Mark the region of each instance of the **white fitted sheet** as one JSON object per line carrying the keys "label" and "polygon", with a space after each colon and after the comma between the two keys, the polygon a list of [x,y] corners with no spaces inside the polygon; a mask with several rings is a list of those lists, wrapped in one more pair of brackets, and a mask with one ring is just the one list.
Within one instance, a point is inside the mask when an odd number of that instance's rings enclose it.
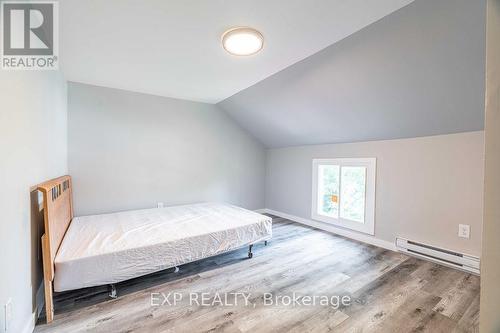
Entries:
{"label": "white fitted sheet", "polygon": [[216,203],[201,203],[189,205],[130,211],[109,214],[75,217],[69,227],[55,258],[55,272],[54,287],[55,291],[63,291],[118,282],[215,255],[257,242],[270,239],[272,235],[272,218],[235,206]]}

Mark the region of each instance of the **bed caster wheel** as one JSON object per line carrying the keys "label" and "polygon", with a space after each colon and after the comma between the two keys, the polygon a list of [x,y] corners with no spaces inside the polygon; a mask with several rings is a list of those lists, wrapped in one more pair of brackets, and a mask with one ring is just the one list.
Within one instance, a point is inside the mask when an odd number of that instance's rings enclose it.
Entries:
{"label": "bed caster wheel", "polygon": [[117,290],[115,284],[111,284],[110,286],[109,284],[109,292],[108,296],[112,299],[116,299],[117,297]]}
{"label": "bed caster wheel", "polygon": [[249,244],[248,257],[248,258],[252,258],[253,256],[252,250],[253,246],[253,244],[251,244],[250,246]]}
{"label": "bed caster wheel", "polygon": [[250,260],[253,256],[253,253],[249,252],[248,254],[248,258],[250,258]]}
{"label": "bed caster wheel", "polygon": [[266,246],[268,245],[268,241],[266,240],[264,243],[265,247]]}

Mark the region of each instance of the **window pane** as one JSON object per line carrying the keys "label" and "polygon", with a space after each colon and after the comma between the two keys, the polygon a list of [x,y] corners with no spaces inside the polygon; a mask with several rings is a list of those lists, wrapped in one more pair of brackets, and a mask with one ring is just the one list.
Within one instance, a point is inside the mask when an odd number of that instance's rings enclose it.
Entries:
{"label": "window pane", "polygon": [[364,223],[365,207],[365,197],[366,175],[366,167],[341,167],[341,194],[340,213],[340,217],[346,219]]}
{"label": "window pane", "polygon": [[318,172],[318,214],[329,216],[337,219],[339,215],[339,181],[340,167],[337,165],[320,165]]}

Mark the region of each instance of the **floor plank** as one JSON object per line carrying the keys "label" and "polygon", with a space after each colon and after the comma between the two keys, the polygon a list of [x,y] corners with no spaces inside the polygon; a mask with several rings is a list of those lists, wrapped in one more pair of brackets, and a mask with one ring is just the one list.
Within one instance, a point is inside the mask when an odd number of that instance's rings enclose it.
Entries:
{"label": "floor plank", "polygon": [[[182,266],[179,273],[168,270],[117,284],[119,299],[109,300],[107,286],[90,288],[57,294],[55,298],[56,313],[54,322],[48,325],[41,319],[35,329],[36,333],[53,332],[313,332],[477,332],[479,320],[479,278],[473,275],[314,229],[280,218],[273,218],[273,239],[267,247],[261,244],[254,245],[254,258],[246,259],[246,248]],[[265,295],[293,298],[294,293],[299,297],[348,297],[351,303],[337,307],[323,304],[309,305],[266,305]],[[206,306],[188,302],[190,293],[207,294],[209,301],[217,300],[217,295],[233,295],[232,302],[236,299],[233,293],[244,293],[250,304],[245,306],[241,297],[239,306]],[[177,292],[183,295],[183,301],[175,305],[151,306],[152,293],[167,293]]]}

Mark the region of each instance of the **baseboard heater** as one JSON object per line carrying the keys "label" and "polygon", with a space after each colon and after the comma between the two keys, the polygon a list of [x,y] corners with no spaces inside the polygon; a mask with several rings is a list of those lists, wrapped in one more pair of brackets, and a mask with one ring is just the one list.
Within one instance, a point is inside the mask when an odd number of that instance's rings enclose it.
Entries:
{"label": "baseboard heater", "polygon": [[456,268],[479,275],[480,273],[480,259],[477,257],[428,245],[398,237],[396,240],[396,247],[401,251],[425,259],[451,267]]}

